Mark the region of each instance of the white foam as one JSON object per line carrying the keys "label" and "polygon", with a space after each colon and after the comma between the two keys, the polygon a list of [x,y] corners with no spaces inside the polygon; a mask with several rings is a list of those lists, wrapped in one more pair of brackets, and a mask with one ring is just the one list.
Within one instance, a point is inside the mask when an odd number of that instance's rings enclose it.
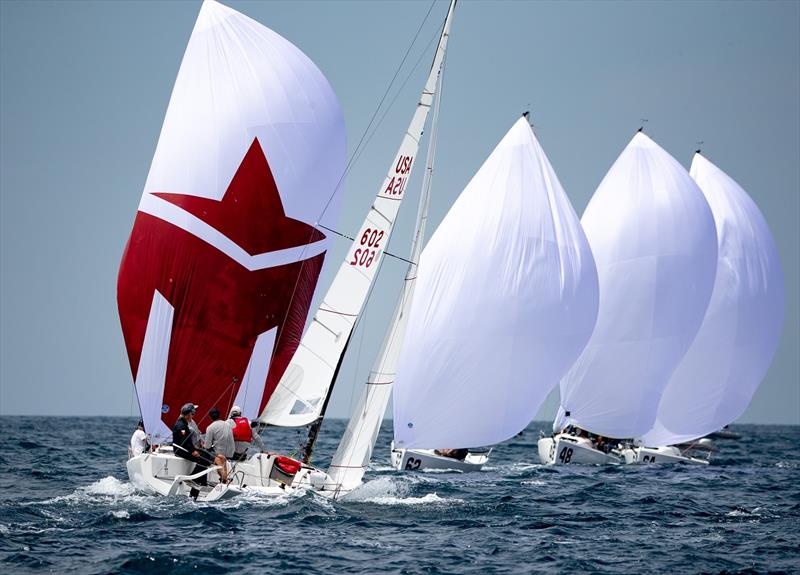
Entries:
{"label": "white foam", "polygon": [[293,500],[303,495],[303,490],[298,490],[291,492],[276,493],[275,489],[271,488],[256,486],[248,486],[241,494],[236,497],[223,502],[216,502],[214,506],[219,506],[227,508],[238,508],[242,506],[250,507],[254,506],[267,507],[283,506],[287,505]]}
{"label": "white foam", "polygon": [[528,481],[523,481],[522,480],[521,485],[544,486],[546,485],[546,482],[541,480],[526,480]]}
{"label": "white foam", "polygon": [[344,500],[351,501],[367,502],[382,505],[411,505],[463,503],[463,500],[442,498],[435,493],[430,493],[420,497],[407,496],[410,486],[408,482],[400,483],[389,477],[381,477],[365,483],[347,495]]}
{"label": "white foam", "polygon": [[95,499],[99,497],[126,498],[131,498],[137,493],[137,489],[133,484],[121,481],[112,476],[108,476],[85,486],[77,489],[68,495],[57,496],[53,498],[42,501],[34,501],[25,503],[28,505],[45,505],[63,503],[77,503]]}
{"label": "white foam", "polygon": [[122,519],[126,519],[130,518],[130,515],[128,511],[124,510],[115,510],[117,511],[112,511],[112,515],[117,518]]}
{"label": "white foam", "polygon": [[726,515],[730,517],[735,517],[748,516],[751,514],[750,513],[744,510],[737,509],[727,513]]}
{"label": "white foam", "polygon": [[131,483],[123,482],[112,476],[108,476],[80,489],[80,490],[87,494],[92,495],[111,496],[116,497],[133,495],[137,490]]}
{"label": "white foam", "polygon": [[381,505],[419,505],[435,503],[463,503],[463,501],[459,499],[445,499],[439,496],[435,493],[431,493],[420,497],[394,497],[390,496],[373,498],[368,500],[369,502]]}

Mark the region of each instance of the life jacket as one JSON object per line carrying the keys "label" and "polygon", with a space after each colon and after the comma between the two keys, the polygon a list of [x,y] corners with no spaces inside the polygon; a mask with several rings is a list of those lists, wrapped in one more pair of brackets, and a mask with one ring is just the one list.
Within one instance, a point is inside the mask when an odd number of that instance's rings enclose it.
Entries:
{"label": "life jacket", "polygon": [[235,425],[232,430],[234,439],[237,442],[245,442],[250,443],[253,437],[250,422],[246,417],[238,417],[233,419]]}

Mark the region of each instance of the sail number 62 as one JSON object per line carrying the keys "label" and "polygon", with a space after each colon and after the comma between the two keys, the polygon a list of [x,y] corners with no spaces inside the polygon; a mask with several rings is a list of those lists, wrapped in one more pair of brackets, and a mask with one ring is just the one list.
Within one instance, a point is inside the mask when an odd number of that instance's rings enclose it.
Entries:
{"label": "sail number 62", "polygon": [[385,232],[382,230],[367,228],[362,235],[360,239],[360,244],[362,247],[355,250],[352,261],[349,262],[351,266],[357,266],[370,267],[374,260],[378,249],[380,248],[380,244]]}

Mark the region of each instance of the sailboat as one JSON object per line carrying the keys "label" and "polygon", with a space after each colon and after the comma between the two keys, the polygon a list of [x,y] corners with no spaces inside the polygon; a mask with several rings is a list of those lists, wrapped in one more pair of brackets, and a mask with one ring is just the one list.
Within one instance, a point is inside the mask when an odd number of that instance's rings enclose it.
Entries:
{"label": "sailboat", "polygon": [[642,446],[626,452],[626,458],[636,462],[694,461],[694,457],[687,457],[687,451],[702,443],[703,437],[730,424],[743,413],[770,365],[780,338],[784,309],[783,277],[777,247],[765,219],[754,202],[739,185],[698,151],[693,158],[690,174],[703,192],[715,219],[718,242],[718,255],[713,293],[701,327],[691,346],[672,375],[660,401],[654,425],[641,438]]}
{"label": "sailboat", "polygon": [[[159,449],[128,460],[127,467],[131,482],[162,495],[191,492],[206,476],[210,485],[200,491],[199,500],[215,500],[234,490],[230,485],[213,485],[217,475],[210,470],[190,477],[194,463],[174,454],[170,430],[185,402],[198,404],[201,427],[204,413],[214,406],[225,414],[237,399],[247,406],[263,404],[296,350],[327,250],[328,239],[316,222],[333,225],[339,201],[339,185],[344,171],[346,148],[343,116],[333,90],[320,70],[295,46],[268,28],[213,0],[206,0],[202,5],[179,70],[132,231],[120,265],[118,280],[119,313],[145,430]],[[244,385],[249,396],[240,397]]]}
{"label": "sailboat", "polygon": [[469,470],[480,466],[482,453],[468,454],[460,468],[455,462],[442,461],[441,447],[458,448],[499,443],[515,435],[529,424],[547,395],[574,362],[590,338],[599,308],[597,274],[590,248],[579,221],[555,173],[528,122],[527,113],[512,126],[457,199],[427,245],[420,259],[417,291],[409,313],[407,334],[400,354],[394,388],[394,463],[402,469],[433,467]]}
{"label": "sailboat", "polygon": [[717,240],[713,214],[697,184],[675,159],[640,130],[620,155],[595,192],[581,220],[597,264],[600,289],[600,307],[596,326],[587,347],[560,383],[561,402],[553,427],[555,435],[538,440],[539,459],[546,464],[603,463],[624,463],[620,448],[650,430],[656,418],[659,401],[669,379],[697,334],[710,301],[717,260]]}
{"label": "sailboat", "polygon": [[[192,159],[177,146],[162,146],[162,140],[176,139],[174,115],[196,130],[180,137],[209,136],[210,147],[204,161],[225,160],[242,138],[261,133],[282,150],[258,154],[257,138],[225,191],[197,205],[167,196],[182,209],[166,222],[197,237],[191,239],[219,258],[226,255],[235,261],[201,275],[195,272],[204,262],[190,260],[184,271],[184,253],[173,254],[162,230],[138,229],[142,206],[120,269],[120,312],[140,402],[148,434],[163,441],[176,406],[167,397],[195,398],[226,411],[234,402],[243,406],[244,414],[274,426],[312,426],[301,461],[271,453],[257,454],[230,470],[237,486],[257,486],[267,493],[284,493],[297,489],[329,485],[328,475],[310,464],[313,448],[339,366],[357,318],[370,291],[405,192],[442,65],[455,1],[451,2],[428,79],[399,150],[356,238],[305,334],[300,337],[324,257],[327,231],[333,230],[332,214],[344,170],[344,134],[342,116],[329,84],[309,59],[277,34],[229,8],[207,1],[202,7],[177,79],[151,175],[162,156]],[[130,479],[160,494],[190,493],[198,476],[187,475],[192,464],[174,454],[170,445],[162,443],[158,449],[128,461]],[[186,304],[187,326],[179,322],[182,312],[157,290],[149,296],[159,303],[151,325],[130,310],[130,301],[142,295],[130,262],[149,261],[154,251],[160,251],[167,263],[157,270],[170,284],[188,275],[189,285],[177,285],[178,307]],[[279,250],[255,254],[236,243],[243,238],[231,234],[235,224],[269,246]],[[251,286],[230,273],[243,267],[244,271],[275,270]],[[143,338],[152,358],[149,379],[142,378],[137,354]],[[222,167],[193,183],[224,184]],[[264,217],[277,214],[283,219],[264,233]],[[190,179],[194,172],[172,161],[178,174]],[[232,361],[224,354],[235,344],[243,348]],[[213,312],[225,314],[221,327],[211,322]],[[237,101],[217,98],[216,83],[225,84],[222,94]],[[184,102],[188,94],[199,94],[199,104]],[[235,216],[257,218],[253,223],[231,221]],[[153,195],[149,177],[142,204]],[[172,366],[176,361],[190,371],[186,375]],[[212,500],[219,496],[202,491],[200,499]],[[267,318],[270,325],[260,326],[252,317]],[[304,217],[290,218],[289,204]],[[229,199],[227,209],[220,211],[212,201],[223,204]],[[299,194],[292,201],[283,189]],[[197,303],[191,296],[215,300]],[[301,104],[285,95],[298,94]]]}

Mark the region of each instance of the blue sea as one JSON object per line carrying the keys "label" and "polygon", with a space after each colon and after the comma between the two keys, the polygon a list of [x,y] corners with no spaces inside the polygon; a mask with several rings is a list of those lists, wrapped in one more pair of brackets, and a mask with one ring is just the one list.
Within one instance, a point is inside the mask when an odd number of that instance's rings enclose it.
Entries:
{"label": "blue sea", "polygon": [[[125,468],[126,448],[136,420],[128,418],[60,418],[4,417],[0,419],[0,436],[6,440],[0,455],[0,573],[236,573],[243,574],[344,573],[733,573],[800,572],[800,427],[734,425],[742,440],[720,440],[710,466],[544,467],[537,462],[536,440],[549,423],[535,422],[521,435],[496,447],[488,464],[481,473],[395,473],[389,466],[390,422],[382,432],[367,482],[347,500],[331,502],[312,493],[274,498],[252,494],[215,504],[198,504],[186,498],[162,498],[138,492],[127,480]],[[316,463],[326,466],[346,423],[326,420],[316,454]],[[303,432],[270,429],[265,437],[270,447],[288,451],[302,444]]]}

